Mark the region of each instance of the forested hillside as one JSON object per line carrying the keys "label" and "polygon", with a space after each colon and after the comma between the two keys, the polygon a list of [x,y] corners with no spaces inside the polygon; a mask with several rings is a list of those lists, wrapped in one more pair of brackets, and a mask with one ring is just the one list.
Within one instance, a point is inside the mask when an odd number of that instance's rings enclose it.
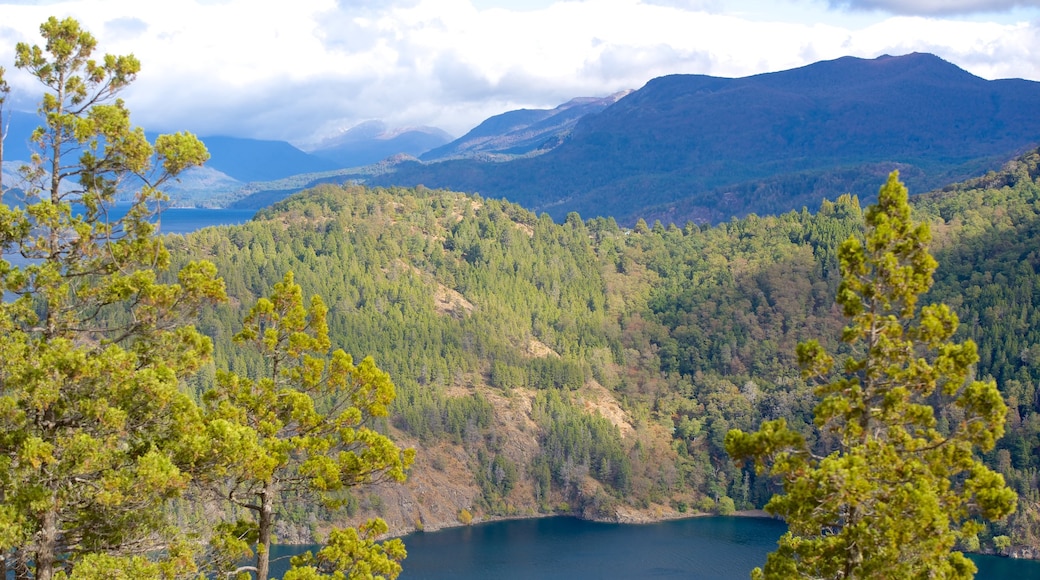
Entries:
{"label": "forested hillside", "polygon": [[[835,303],[838,243],[863,230],[859,201],[849,194],[809,212],[732,220],[713,227],[637,223],[633,230],[619,228],[612,219],[584,220],[571,213],[561,225],[509,203],[439,190],[323,186],[283,201],[244,226],[215,228],[166,240],[176,257],[212,259],[224,278],[231,301],[201,316],[200,328],[215,339],[216,367],[248,373],[260,362],[228,346],[245,309],[290,270],[307,293],[325,298],[332,342],[358,357],[370,355],[392,376],[399,394],[390,420],[382,427],[403,444],[417,446],[418,456],[407,485],[347,500],[352,516],[384,514],[396,531],[466,522],[472,517],[567,512],[623,521],[645,520],[699,511],[728,511],[759,506],[775,491],[771,483],[733,465],[723,449],[723,437],[732,427],[753,431],[762,420],[781,418],[812,438],[812,392],[800,377],[793,350],[798,342],[812,337],[839,354],[843,319]],[[962,318],[960,337],[978,341],[981,358],[976,375],[995,378],[1010,407],[1008,433],[985,461],[1003,473],[1021,497],[1018,512],[983,536],[981,549],[993,549],[992,535],[1009,535],[1014,551],[1040,547],[1040,249],[1040,151],[1035,151],[995,173],[914,199],[917,220],[931,221],[939,269],[930,299],[948,303]],[[315,513],[301,506],[286,515],[300,530],[315,526]],[[210,380],[205,372],[193,383],[200,391]]]}

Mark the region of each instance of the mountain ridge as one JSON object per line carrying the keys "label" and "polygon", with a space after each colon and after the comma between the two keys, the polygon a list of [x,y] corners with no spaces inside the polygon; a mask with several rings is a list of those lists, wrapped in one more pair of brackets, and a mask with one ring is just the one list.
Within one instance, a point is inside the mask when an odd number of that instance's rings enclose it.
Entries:
{"label": "mountain ridge", "polygon": [[903,167],[911,189],[922,192],[975,174],[981,167],[992,169],[1038,142],[1040,119],[1033,112],[1040,101],[1040,83],[1015,79],[987,81],[931,54],[914,53],[868,59],[845,57],[794,69],[733,79],[703,75],[673,75],[657,78],[598,113],[581,118],[563,144],[539,156],[496,163],[456,160],[425,164],[404,161],[392,172],[369,180],[374,185],[428,186],[478,192],[487,197],[503,197],[560,220],[572,210],[586,216],[610,215],[630,225],[649,208],[675,207],[674,212],[658,211],[672,221],[718,221],[751,213],[777,213],[806,206],[815,207],[821,199],[850,191],[870,199],[873,180],[856,179],[861,172],[873,175],[881,168]]}
{"label": "mountain ridge", "polygon": [[383,121],[371,120],[357,125],[339,135],[324,140],[308,153],[333,163],[339,168],[359,167],[379,162],[392,156],[403,154],[414,157],[451,141],[451,136],[443,130],[431,127],[419,127],[389,128]]}
{"label": "mountain ridge", "polygon": [[463,157],[483,157],[488,159],[539,153],[551,149],[560,144],[584,116],[600,112],[632,92],[627,90],[604,97],[576,97],[552,109],[519,109],[492,116],[458,139],[424,153],[418,157],[424,161],[434,161]]}

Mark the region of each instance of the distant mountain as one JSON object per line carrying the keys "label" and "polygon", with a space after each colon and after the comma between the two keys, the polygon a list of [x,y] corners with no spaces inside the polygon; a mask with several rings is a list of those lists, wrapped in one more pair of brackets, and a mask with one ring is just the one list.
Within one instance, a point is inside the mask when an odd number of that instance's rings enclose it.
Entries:
{"label": "distant mountain", "polygon": [[[300,174],[328,171],[340,168],[335,163],[306,153],[284,141],[263,140],[222,136],[200,136],[211,156],[205,167],[225,175],[220,180],[226,185],[234,180],[240,182],[269,181]],[[17,111],[12,113],[4,151],[5,160],[27,162],[31,156],[29,142],[32,133],[42,120],[35,114]],[[150,132],[146,135],[153,142],[157,134]],[[4,171],[14,170],[13,163],[11,168],[4,166]]]}
{"label": "distant mountain", "polygon": [[446,159],[485,156],[516,156],[551,150],[561,144],[582,117],[600,112],[632,91],[624,91],[602,98],[585,97],[573,99],[553,109],[523,109],[511,111],[489,118],[461,138],[445,145],[428,151],[419,157],[424,161],[433,161]]}
{"label": "distant mountain", "polygon": [[304,152],[285,141],[260,140],[221,136],[201,137],[212,157],[207,163],[207,167],[217,170],[241,182],[270,181],[304,173],[310,173],[334,170],[340,167],[333,162]]}
{"label": "distant mountain", "polygon": [[356,126],[342,134],[324,142],[310,153],[315,156],[331,162],[340,168],[351,167],[358,167],[375,163],[396,155],[405,155],[415,157],[451,141],[452,136],[439,129],[430,127],[422,127],[390,130],[382,121],[369,121]]}
{"label": "distant mountain", "polygon": [[996,167],[1040,140],[1040,83],[1022,80],[987,81],[933,55],[918,53],[870,60],[848,57],[791,70],[733,79],[696,75],[676,75],[658,78],[598,113],[582,116],[566,141],[543,155],[495,163],[466,159],[435,163],[401,162],[394,172],[372,178],[369,183],[450,188],[513,201],[560,219],[573,210],[585,217],[612,215],[624,224],[646,215],[667,221],[717,221],[750,213],[768,214],[817,205],[820,199],[851,192],[870,199],[888,171],[898,168],[912,191],[922,192]]}

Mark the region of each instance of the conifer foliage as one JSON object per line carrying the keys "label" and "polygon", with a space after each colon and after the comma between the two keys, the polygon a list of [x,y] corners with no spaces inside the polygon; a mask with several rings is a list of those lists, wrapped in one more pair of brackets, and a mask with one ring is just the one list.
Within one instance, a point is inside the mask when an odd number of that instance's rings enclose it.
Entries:
{"label": "conifer foliage", "polygon": [[[253,513],[252,524],[233,528],[252,530],[242,537],[256,537],[256,579],[267,580],[270,568],[270,553],[276,510],[285,494],[338,492],[354,486],[385,481],[403,481],[414,456],[414,449],[401,450],[387,437],[371,428],[373,420],[386,416],[396,392],[388,374],[378,368],[370,356],[355,366],[350,355],[339,349],[330,352],[325,303],[316,295],[305,308],[302,291],[290,271],[273,289],[270,297],[260,298],[246,316],[243,329],[234,337],[236,343],[261,351],[264,361],[263,377],[250,378],[226,371],[218,372],[216,385],[203,396],[213,444],[223,448],[227,477],[221,479],[230,487],[220,494]],[[405,552],[400,540],[389,540],[384,547],[368,538],[388,531],[384,522],[377,520],[364,525],[363,538],[354,530],[333,532],[332,540],[357,557],[336,556],[324,566],[344,566],[348,574],[383,569],[386,578],[396,578]],[[318,555],[319,559],[337,547],[332,545]],[[316,573],[319,566],[307,564]]]}
{"label": "conifer foliage", "polygon": [[[203,143],[189,133],[162,135],[150,144],[117,95],[135,79],[141,65],[132,55],[93,57],[97,41],[74,20],[51,18],[40,27],[45,46],[17,45],[15,63],[46,87],[39,110],[44,124],[33,133],[34,157],[0,193],[0,494],[0,579],[28,580],[126,578],[138,580],[196,578],[220,566],[209,558],[258,543],[257,577],[267,580],[274,508],[281,492],[302,490],[328,492],[384,480],[401,481],[413,455],[370,427],[370,419],[385,416],[395,393],[391,379],[368,357],[357,365],[341,349],[331,352],[323,302],[315,297],[307,309],[291,273],[251,310],[236,340],[260,349],[268,374],[255,380],[222,371],[200,407],[184,381],[212,359],[212,341],[191,326],[203,307],[226,300],[225,284],[210,261],[186,261],[175,276],[166,273],[172,261],[155,223],[165,197],[160,186],[209,158]],[[299,566],[296,577],[396,577],[405,554],[401,541],[376,542],[388,527],[373,520],[358,530],[336,530],[325,549]],[[186,529],[171,522],[172,503],[191,487],[220,487],[234,504],[259,513],[254,524],[217,523],[212,529]],[[199,551],[201,539],[213,539],[214,552]],[[130,198],[125,213],[113,214],[114,205]],[[8,95],[0,70],[0,98]]]}
{"label": "conifer foliage", "polygon": [[[156,273],[168,267],[169,257],[150,220],[164,196],[156,188],[185,169],[202,163],[209,157],[203,144],[190,134],[160,136],[153,146],[130,124],[129,113],[116,95],[133,80],[141,66],[133,56],[92,57],[97,41],[74,20],[51,18],[40,27],[45,46],[17,45],[15,66],[31,73],[46,89],[39,109],[45,123],[32,135],[36,151],[6,201],[21,195],[19,206],[0,205],[0,326],[0,534],[1,576],[12,567],[16,578],[47,580],[71,573],[74,562],[87,562],[78,574],[99,577],[117,570],[143,578],[185,567],[162,509],[186,487],[194,461],[204,446],[197,406],[179,390],[179,381],[210,357],[211,342],[186,323],[203,303],[224,299],[224,287],[211,263],[193,262],[180,270],[177,283],[159,283]],[[140,183],[128,212],[120,219],[107,213],[127,178]],[[142,554],[162,552],[163,562],[145,560]]]}
{"label": "conifer foliage", "polygon": [[753,461],[759,473],[768,469],[783,484],[783,492],[774,496],[765,509],[786,519],[789,529],[756,577],[775,578],[972,578],[976,567],[956,549],[958,541],[970,544],[980,527],[975,518],[998,519],[1014,511],[1016,498],[1001,476],[982,464],[974,452],[990,450],[1003,434],[1006,408],[994,382],[972,380],[971,371],[978,358],[975,343],[950,341],[959,324],[956,314],[943,303],[918,307],[918,298],[930,288],[937,263],[928,251],[929,227],[911,221],[906,189],[894,172],[880,191],[878,203],[867,210],[865,243],[852,236],[841,246],[839,256],[842,278],[836,300],[849,322],[841,337],[850,352],[838,366],[840,378],[832,379],[835,360],[815,339],[799,345],[797,355],[805,376],[820,379],[814,418],[821,440],[811,446],[803,434],[789,429],[783,419],[765,422],[755,434],[734,430],[726,436],[726,449],[738,462]]}

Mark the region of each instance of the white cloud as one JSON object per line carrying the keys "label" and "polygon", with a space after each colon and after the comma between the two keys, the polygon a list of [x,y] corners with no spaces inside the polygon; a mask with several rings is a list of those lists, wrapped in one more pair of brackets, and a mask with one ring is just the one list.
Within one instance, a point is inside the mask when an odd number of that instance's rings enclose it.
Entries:
{"label": "white cloud", "polygon": [[1000,12],[1022,7],[1040,7],[1040,0],[832,0],[830,4],[840,7],[846,7],[858,10],[877,10],[906,15],[951,15]]}
{"label": "white cloud", "polygon": [[[175,0],[143,3],[138,0],[78,0],[42,5],[0,3],[0,64],[11,68],[14,41],[40,42],[37,27],[48,15],[74,16],[98,37],[100,49],[111,53],[136,53],[144,69],[126,97],[136,122],[150,129],[290,139],[299,142],[377,117],[392,126],[428,124],[460,134],[488,116],[518,107],[550,107],[576,96],[596,96],[639,87],[653,77],[675,73],[739,76],[785,69],[846,55],[869,57],[918,51],[932,52],[985,78],[1023,77],[1040,81],[1040,21],[1001,23],[982,20],[886,16],[882,13],[851,25],[846,13],[831,9],[825,0],[786,0],[787,13],[776,2],[707,0],[652,0],[541,1],[533,5],[505,0],[402,0],[396,2],[315,0],[284,2]],[[25,94],[38,95],[39,90],[19,77],[15,87]]]}

